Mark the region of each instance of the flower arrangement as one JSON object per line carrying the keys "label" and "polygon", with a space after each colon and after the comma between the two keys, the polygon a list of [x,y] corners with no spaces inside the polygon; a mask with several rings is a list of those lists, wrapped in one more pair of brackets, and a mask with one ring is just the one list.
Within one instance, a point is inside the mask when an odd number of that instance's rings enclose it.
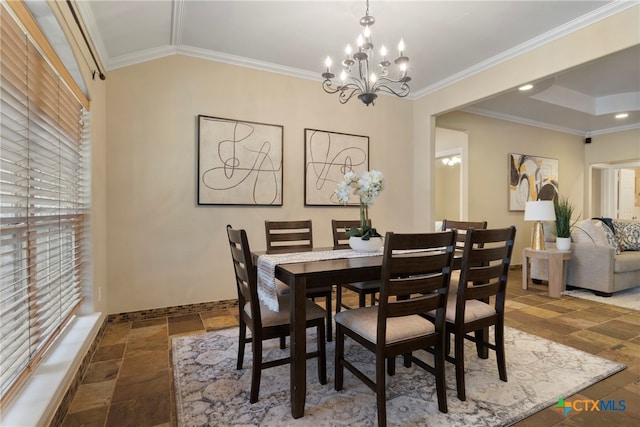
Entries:
{"label": "flower arrangement", "polygon": [[359,178],[354,172],[349,172],[344,175],[344,179],[339,183],[335,193],[339,203],[347,204],[352,194],[358,196],[360,201],[360,227],[356,228],[352,228],[347,231],[348,237],[360,237],[364,240],[368,240],[372,237],[382,237],[375,228],[371,228],[368,213],[368,208],[374,204],[374,199],[381,193],[384,188],[384,176],[380,171],[372,170],[364,172]]}

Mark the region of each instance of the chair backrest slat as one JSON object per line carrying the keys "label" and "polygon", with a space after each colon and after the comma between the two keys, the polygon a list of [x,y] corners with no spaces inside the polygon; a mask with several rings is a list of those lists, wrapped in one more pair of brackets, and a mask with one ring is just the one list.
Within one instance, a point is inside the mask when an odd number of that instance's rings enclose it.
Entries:
{"label": "chair backrest slat", "polygon": [[423,273],[431,269],[437,270],[440,265],[448,259],[448,255],[445,251],[439,250],[437,251],[433,251],[413,254],[409,257],[405,257],[401,255],[396,257],[395,261],[391,267],[390,274],[392,278],[396,273],[401,274],[416,274]]}
{"label": "chair backrest slat", "polygon": [[466,231],[470,229],[487,229],[487,221],[463,221],[443,219],[442,224],[442,231],[444,231],[452,229],[456,229],[458,232],[457,239],[458,243],[458,247],[461,248],[465,240]]}
{"label": "chair backrest slat", "polygon": [[[451,273],[451,266],[455,247],[456,231],[444,231],[446,232],[428,233],[398,234],[390,232],[386,233],[383,260],[381,289],[378,312],[378,339],[386,335],[386,319],[392,317],[422,314],[435,309],[441,314],[437,318],[437,328],[442,328],[444,324],[444,311]],[[397,250],[422,250],[423,252],[401,252]]]}
{"label": "chair backrest slat", "polygon": [[313,241],[312,224],[311,220],[287,221],[270,221],[266,220],[265,225],[266,245],[268,253],[305,250],[313,248]]}
{"label": "chair backrest slat", "polygon": [[504,312],[504,299],[516,232],[515,225],[507,228],[495,229],[471,229],[467,231],[461,265],[456,308],[456,319],[464,319],[465,300],[482,299],[487,301],[492,296],[501,296],[494,301],[496,312],[500,313]]}

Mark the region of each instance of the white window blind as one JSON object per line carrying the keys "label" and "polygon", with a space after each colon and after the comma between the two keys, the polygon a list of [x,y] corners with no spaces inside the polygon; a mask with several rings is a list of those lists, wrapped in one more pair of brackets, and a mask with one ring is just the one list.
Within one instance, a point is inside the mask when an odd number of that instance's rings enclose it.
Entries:
{"label": "white window blind", "polygon": [[88,145],[84,108],[4,7],[0,13],[0,226],[0,401],[4,401],[8,395],[30,371],[47,348],[73,315],[81,302],[88,236],[86,228],[88,211],[86,154]]}

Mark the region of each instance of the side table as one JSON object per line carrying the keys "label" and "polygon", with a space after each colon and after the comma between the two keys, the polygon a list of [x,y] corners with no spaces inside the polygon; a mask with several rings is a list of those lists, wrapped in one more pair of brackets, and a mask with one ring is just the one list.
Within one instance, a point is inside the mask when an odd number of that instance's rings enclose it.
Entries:
{"label": "side table", "polygon": [[527,290],[529,283],[529,265],[530,259],[540,259],[547,260],[548,266],[548,276],[549,296],[555,298],[561,298],[561,293],[566,287],[566,279],[567,269],[565,264],[571,257],[571,251],[558,251],[557,249],[535,250],[528,248],[524,248],[522,259],[523,263],[522,270],[522,288]]}

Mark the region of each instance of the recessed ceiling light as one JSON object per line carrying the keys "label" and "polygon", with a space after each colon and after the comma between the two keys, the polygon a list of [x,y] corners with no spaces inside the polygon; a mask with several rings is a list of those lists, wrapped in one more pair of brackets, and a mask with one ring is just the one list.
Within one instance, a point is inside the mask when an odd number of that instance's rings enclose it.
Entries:
{"label": "recessed ceiling light", "polygon": [[627,113],[618,113],[620,114],[616,114],[615,117],[617,119],[622,119],[627,118],[629,114]]}
{"label": "recessed ceiling light", "polygon": [[520,87],[519,88],[520,91],[527,91],[533,88],[533,85],[531,84],[527,84]]}

